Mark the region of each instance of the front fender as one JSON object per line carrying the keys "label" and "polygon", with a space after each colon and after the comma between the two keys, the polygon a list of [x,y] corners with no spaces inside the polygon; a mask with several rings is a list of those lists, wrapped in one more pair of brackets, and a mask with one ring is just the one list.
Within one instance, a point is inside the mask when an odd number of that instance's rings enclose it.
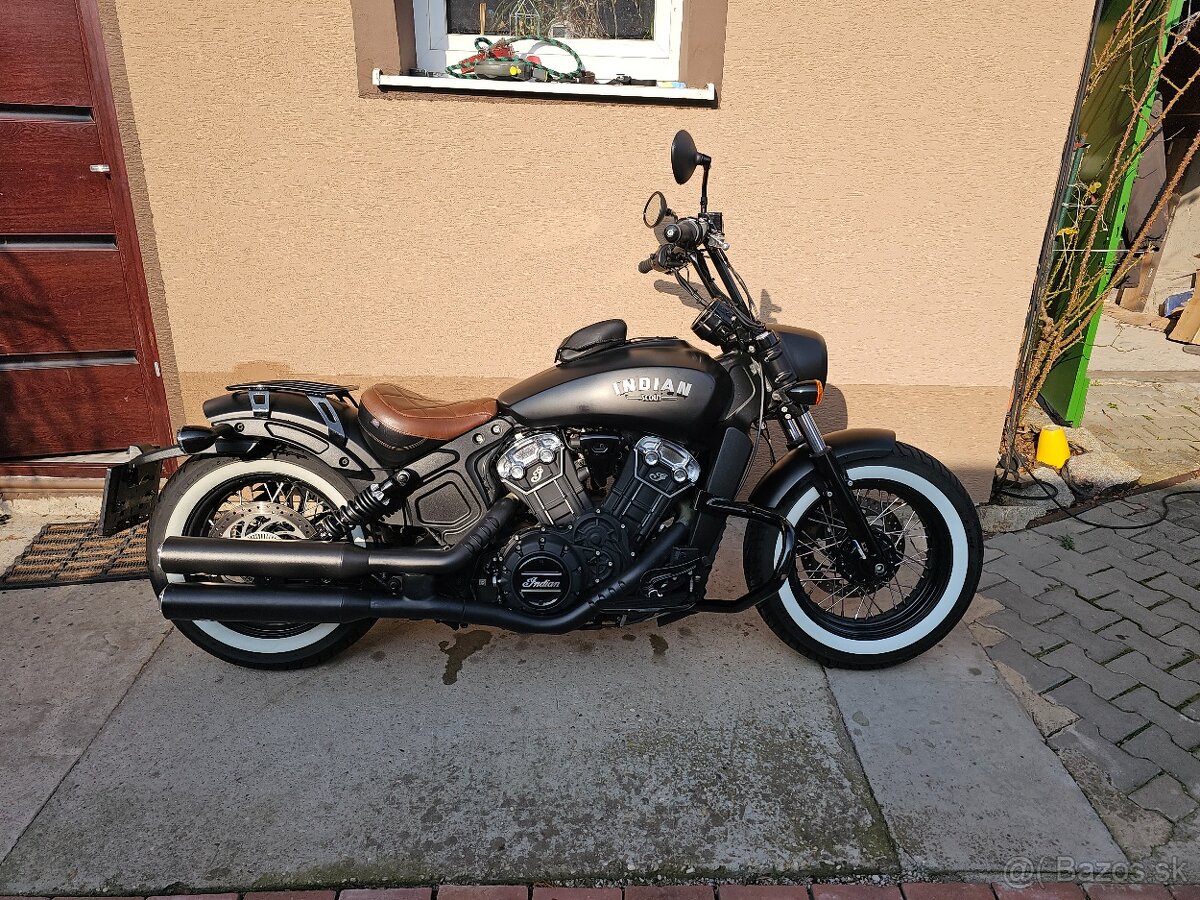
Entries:
{"label": "front fender", "polygon": [[[784,455],[762,478],[752,492],[749,499],[752,504],[769,509],[775,509],[794,486],[809,478],[815,470],[806,448],[797,448]],[[894,451],[896,444],[896,433],[890,430],[875,428],[856,428],[831,432],[823,436],[832,453],[844,464],[858,460],[886,456]]]}

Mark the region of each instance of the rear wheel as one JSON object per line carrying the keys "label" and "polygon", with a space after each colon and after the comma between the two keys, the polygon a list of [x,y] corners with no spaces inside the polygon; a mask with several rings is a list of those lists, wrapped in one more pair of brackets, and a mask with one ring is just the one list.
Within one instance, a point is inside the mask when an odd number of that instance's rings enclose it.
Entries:
{"label": "rear wheel", "polygon": [[[318,462],[303,457],[278,457],[252,461],[227,458],[200,458],[187,461],[166,484],[148,526],[147,551],[151,580],[157,594],[169,583],[203,579],[163,573],[158,562],[158,551],[167,536],[186,536],[265,541],[311,539],[316,536],[316,521],[355,496],[354,488],[344,477]],[[226,661],[251,668],[290,669],[318,664],[351,645],[372,626],[374,619],[348,623],[244,622],[176,621],[178,630],[204,650]],[[252,578],[228,576],[219,579],[226,583],[254,583]],[[361,530],[349,537],[360,545],[366,542]]]}
{"label": "rear wheel", "polygon": [[[790,646],[826,665],[862,669],[884,667],[913,658],[941,640],[963,616],[974,595],[982,564],[982,535],[974,505],[956,477],[930,455],[900,443],[892,454],[848,464],[847,473],[854,483],[853,492],[886,555],[885,570],[869,582],[863,579],[852,555],[856,550],[836,509],[811,480],[798,483],[777,507],[796,528],[796,554],[787,584],[758,608],[767,625]],[[773,568],[780,540],[775,532],[756,528],[748,533],[745,555],[746,578],[751,585],[761,584]]]}

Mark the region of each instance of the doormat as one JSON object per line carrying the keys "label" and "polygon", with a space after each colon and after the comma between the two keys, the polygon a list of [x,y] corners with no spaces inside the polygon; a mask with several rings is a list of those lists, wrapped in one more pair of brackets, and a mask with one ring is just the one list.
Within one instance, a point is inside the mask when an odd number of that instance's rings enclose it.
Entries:
{"label": "doormat", "polygon": [[73,523],[54,523],[44,526],[31,543],[0,578],[0,588],[41,587],[65,584],[90,583],[138,579],[147,577],[145,541],[146,537],[145,524],[107,538],[100,536],[97,522],[77,522]]}

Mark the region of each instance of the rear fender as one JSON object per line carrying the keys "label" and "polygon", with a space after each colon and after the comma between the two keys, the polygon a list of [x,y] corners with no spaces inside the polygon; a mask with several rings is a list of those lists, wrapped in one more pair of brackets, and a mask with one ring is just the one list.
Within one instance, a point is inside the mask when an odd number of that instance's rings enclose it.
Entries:
{"label": "rear fender", "polygon": [[[797,448],[784,455],[763,477],[750,495],[750,503],[769,509],[776,509],[793,487],[814,477],[814,467],[806,448]],[[860,460],[886,456],[894,451],[896,444],[896,434],[890,430],[873,428],[859,428],[835,431],[822,435],[830,450],[843,465]]]}
{"label": "rear fender", "polygon": [[[253,402],[248,391],[236,391],[204,402],[204,413],[216,430],[224,435],[254,442],[253,454],[279,446],[298,450],[351,477],[372,478],[385,468],[367,447],[358,424],[356,407],[338,398],[272,391],[265,405]],[[204,454],[234,455],[240,444],[236,441],[224,441],[227,451],[222,454],[222,441],[218,442]]]}

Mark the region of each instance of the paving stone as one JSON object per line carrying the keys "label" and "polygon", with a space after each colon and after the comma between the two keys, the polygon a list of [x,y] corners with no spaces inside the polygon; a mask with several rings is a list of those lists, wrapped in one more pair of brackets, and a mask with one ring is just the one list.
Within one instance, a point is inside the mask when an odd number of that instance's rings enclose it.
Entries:
{"label": "paving stone", "polygon": [[[672,885],[654,886],[632,885],[626,886],[624,892],[625,900],[713,900],[714,894],[713,886],[708,885]],[[439,890],[439,900],[443,899]]]}
{"label": "paving stone", "polygon": [[[1194,683],[1200,682],[1200,660],[1193,659],[1191,662],[1174,669],[1169,673],[1177,678]],[[1200,686],[1199,684],[1195,693],[1200,693]],[[1200,645],[1194,648],[1200,652]]]}
{"label": "paving stone", "polygon": [[1030,624],[1037,625],[1063,613],[1059,607],[1047,604],[1031,597],[1014,584],[1005,581],[979,593],[991,600],[995,600],[1007,608],[1016,611],[1021,618]]}
{"label": "paving stone", "polygon": [[989,885],[974,883],[906,883],[901,886],[905,900],[994,900],[994,893]]}
{"label": "paving stone", "polygon": [[1194,721],[1200,722],[1200,698],[1198,700],[1182,708],[1181,712],[1186,716]]}
{"label": "paving stone", "polygon": [[1067,707],[1083,719],[1097,727],[1101,735],[1114,743],[1118,743],[1147,724],[1147,720],[1136,714],[1117,707],[1096,695],[1088,685],[1078,679],[1073,680],[1051,691],[1046,695],[1053,701]]}
{"label": "paving stone", "polygon": [[1154,612],[1158,615],[1169,618],[1177,622],[1188,625],[1196,629],[1200,629],[1200,613],[1183,600],[1176,598],[1155,608]]}
{"label": "paving stone", "polygon": [[982,624],[1000,631],[1017,641],[1026,652],[1035,655],[1062,644],[1065,640],[1059,635],[1028,624],[1014,611],[1005,609],[988,616],[982,620]]}
{"label": "paving stone", "polygon": [[894,886],[852,885],[821,885],[813,884],[812,889],[813,900],[904,900],[899,888]]}
{"label": "paving stone", "polygon": [[1008,581],[1014,584],[1028,595],[1037,596],[1054,586],[1055,582],[1029,569],[1019,560],[1011,554],[1007,554],[989,564],[989,571],[1001,575]]}
{"label": "paving stone", "polygon": [[1106,666],[1101,665],[1088,658],[1079,647],[1069,644],[1043,656],[1040,660],[1046,665],[1063,669],[1070,672],[1089,684],[1096,694],[1107,700],[1134,687],[1136,683],[1129,675],[1118,670],[1114,671],[1112,667],[1121,657]]}
{"label": "paving stone", "polygon": [[1025,887],[1016,887],[998,883],[993,885],[998,900],[1085,900],[1085,895],[1080,887],[1070,884],[1043,882],[1038,882]]}
{"label": "paving stone", "polygon": [[[718,887],[718,895],[721,900],[809,900],[808,888],[803,885],[766,885],[744,884],[723,884]],[[533,900],[539,900],[536,888]],[[620,900],[620,893],[618,889],[616,900]]]}
{"label": "paving stone", "polygon": [[1149,563],[1148,557],[1144,557],[1140,560],[1131,558],[1123,554],[1116,548],[1112,546],[1106,546],[1085,555],[1096,563],[1103,562],[1138,582],[1142,582],[1160,575],[1164,574],[1164,569]]}
{"label": "paving stone", "polygon": [[1173,822],[1177,822],[1195,810],[1200,804],[1186,793],[1177,780],[1164,773],[1137,790],[1130,795],[1132,800],[1144,808],[1153,810],[1161,813]]}
{"label": "paving stone", "polygon": [[273,891],[251,892],[245,894],[245,900],[335,900],[336,892],[319,890],[311,891],[304,890],[290,891],[284,890],[282,891]]}
{"label": "paving stone", "polygon": [[[340,891],[338,900],[430,900],[433,890],[427,886],[422,888],[392,888],[370,889],[348,889]],[[164,898],[164,900],[182,900],[182,898]],[[609,900],[620,900],[619,890],[616,897]],[[236,899],[236,894],[231,896]]]}
{"label": "paving stone", "polygon": [[1176,885],[1172,887],[1172,893],[1176,900],[1200,900],[1200,885]]}
{"label": "paving stone", "polygon": [[[808,888],[803,885],[767,885],[745,884],[723,884],[718,887],[718,895],[721,900],[809,900]],[[534,894],[534,900],[539,900],[536,888]],[[618,888],[616,900],[620,900],[620,892]]]}
{"label": "paving stone", "polygon": [[985,591],[989,588],[1006,581],[1001,574],[991,572],[985,569],[981,573],[979,583],[977,587],[977,592]]}
{"label": "paving stone", "polygon": [[1106,607],[1099,607],[1081,599],[1071,587],[1059,587],[1040,595],[1039,601],[1053,605],[1075,617],[1084,627],[1097,632],[1118,620],[1122,617]]}
{"label": "paving stone", "polygon": [[1043,623],[1042,627],[1055,633],[1068,641],[1081,647],[1087,655],[1096,661],[1102,663],[1109,661],[1127,650],[1127,645],[1112,639],[1106,632],[1120,626],[1124,620],[1119,621],[1100,634],[1095,633],[1085,628],[1072,616],[1065,614]]}
{"label": "paving stone", "polygon": [[1123,793],[1130,793],[1161,773],[1161,767],[1146,759],[1132,755],[1103,737],[1094,724],[1080,720],[1051,737],[1047,743],[1054,749],[1076,751],[1090,759],[1107,775],[1115,788]]}
{"label": "paving stone", "polygon": [[1170,893],[1167,888],[1161,885],[1137,884],[1093,884],[1087,886],[1087,895],[1090,900],[1172,900]]}
{"label": "paving stone", "polygon": [[986,569],[988,563],[997,558],[1004,555],[1005,551],[1000,547],[994,545],[991,538],[985,543],[983,561]]}
{"label": "paving stone", "polygon": [[1109,662],[1105,666],[1111,671],[1122,673],[1151,688],[1167,705],[1178,706],[1200,693],[1200,685],[1190,681],[1183,680],[1156,667],[1141,653],[1134,651]]}
{"label": "paving stone", "polygon": [[1048,539],[1035,529],[998,535],[988,540],[989,545],[1017,558],[1027,568],[1034,571],[1057,560],[1064,551],[1059,543]]}
{"label": "paving stone", "polygon": [[[1111,568],[1106,568],[1092,572],[1087,572],[1075,567],[1063,564],[1047,566],[1040,570],[1043,574],[1051,576],[1069,586],[1080,597],[1086,600],[1092,600],[1125,588],[1129,584],[1137,584],[1122,572]],[[1079,554],[1087,558],[1091,555]]]}
{"label": "paving stone", "polygon": [[[438,889],[438,900],[529,900],[529,888],[525,885],[441,885]],[[705,897],[669,897],[660,894],[655,900],[712,900],[711,887]]]}
{"label": "paving stone", "polygon": [[1153,725],[1127,741],[1122,747],[1130,755],[1153,761],[1166,772],[1172,775],[1195,797],[1200,798],[1200,759],[1176,746],[1165,731],[1157,726]]}
{"label": "paving stone", "polygon": [[1118,642],[1125,647],[1139,651],[1158,667],[1165,669],[1177,664],[1189,656],[1189,651],[1179,646],[1172,645],[1148,635],[1136,624],[1127,620],[1123,620],[1099,632],[1102,637]]}
{"label": "paving stone", "polygon": [[[171,895],[155,895],[147,898],[147,900],[238,900],[239,895],[236,893],[217,893],[215,894],[193,894]],[[425,889],[422,895],[427,898],[432,894],[431,889]],[[347,892],[342,892],[344,898]],[[413,900],[419,900],[419,898],[413,898]],[[0,898],[0,900],[5,900],[5,898]]]}
{"label": "paving stone", "polygon": [[[1191,538],[1195,537],[1195,533],[1168,520],[1147,527],[1141,531],[1129,532],[1130,539],[1137,543],[1142,543],[1157,549],[1170,549]],[[1157,509],[1157,514],[1161,514],[1161,509]]]}
{"label": "paving stone", "polygon": [[1194,583],[1199,577],[1195,568],[1187,562],[1179,560],[1173,553],[1164,550],[1156,550],[1146,556],[1141,557],[1140,562],[1158,569],[1167,573],[1173,573],[1185,582]]}
{"label": "paving stone", "polygon": [[[1076,551],[1086,553],[1092,552],[1097,549],[1109,547],[1115,548],[1128,558],[1139,559],[1154,552],[1156,548],[1145,544],[1132,541],[1124,534],[1101,528],[1094,528],[1093,530],[1080,534],[1074,538],[1074,542]],[[1091,509],[1088,515],[1097,511]]]}
{"label": "paving stone", "polygon": [[1181,580],[1176,574],[1167,572],[1147,582],[1147,587],[1158,590],[1184,600],[1195,609],[1200,609],[1200,591]]}
{"label": "paving stone", "polygon": [[1056,521],[1037,526],[1034,531],[1039,534],[1054,538],[1071,537],[1073,542],[1076,537],[1092,530],[1093,527],[1074,518],[1067,517]]}
{"label": "paving stone", "polygon": [[1164,729],[1171,737],[1173,741],[1183,749],[1192,751],[1200,745],[1200,723],[1194,721],[1161,701],[1153,691],[1146,687],[1139,687],[1133,691],[1115,698],[1113,703],[1123,709],[1134,712]]}
{"label": "paving stone", "polygon": [[1042,693],[1065,682],[1071,678],[1071,673],[1048,665],[1033,657],[1020,648],[1019,644],[1010,638],[987,649],[987,653],[995,661],[1004,663],[1021,675],[1035,692]]}
{"label": "paving stone", "polygon": [[[1097,605],[1135,622],[1147,633],[1157,637],[1177,628],[1177,622],[1160,614],[1159,609],[1151,610],[1126,593],[1115,593],[1100,598],[1095,601]],[[1165,595],[1159,595],[1166,601]]]}

